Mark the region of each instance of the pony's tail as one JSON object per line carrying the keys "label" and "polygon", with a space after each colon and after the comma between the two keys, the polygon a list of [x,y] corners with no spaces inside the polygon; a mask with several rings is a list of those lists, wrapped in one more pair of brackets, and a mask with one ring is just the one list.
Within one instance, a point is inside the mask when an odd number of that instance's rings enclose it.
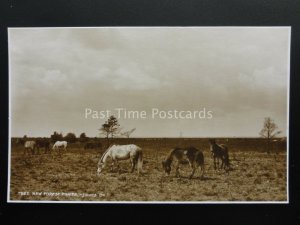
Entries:
{"label": "pony's tail", "polygon": [[143,168],[142,170],[143,162],[143,153],[140,149],[138,152],[138,156],[136,157],[138,157],[137,166],[138,174],[143,173]]}
{"label": "pony's tail", "polygon": [[230,163],[228,154],[226,154],[225,159],[225,164],[228,168],[230,165]]}
{"label": "pony's tail", "polygon": [[227,159],[228,167],[232,166],[231,165],[230,158],[229,159],[229,154],[227,155]]}
{"label": "pony's tail", "polygon": [[201,168],[202,174],[201,173],[201,178],[205,177],[204,176],[205,170],[205,166],[204,155],[201,151],[199,154],[199,162],[198,162]]}
{"label": "pony's tail", "polygon": [[224,161],[226,166],[229,167],[230,165],[229,156],[228,152],[228,148],[226,146],[225,150],[225,154]]}

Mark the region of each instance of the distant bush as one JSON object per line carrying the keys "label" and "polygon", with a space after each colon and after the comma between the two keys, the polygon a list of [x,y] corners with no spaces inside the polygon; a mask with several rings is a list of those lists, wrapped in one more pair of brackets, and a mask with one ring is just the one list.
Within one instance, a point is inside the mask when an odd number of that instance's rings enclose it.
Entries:
{"label": "distant bush", "polygon": [[64,138],[64,140],[68,142],[69,143],[75,143],[77,140],[76,135],[73,133],[68,133]]}
{"label": "distant bush", "polygon": [[51,141],[55,143],[57,141],[62,141],[63,140],[63,136],[62,133],[59,133],[55,131],[50,137]]}
{"label": "distant bush", "polygon": [[79,140],[82,144],[83,143],[87,142],[89,138],[87,137],[85,133],[81,133],[79,137]]}

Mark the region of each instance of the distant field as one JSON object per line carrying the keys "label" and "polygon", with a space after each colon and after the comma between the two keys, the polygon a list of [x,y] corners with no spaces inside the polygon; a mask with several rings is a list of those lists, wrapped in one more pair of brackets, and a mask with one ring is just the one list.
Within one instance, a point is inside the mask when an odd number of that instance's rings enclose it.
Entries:
{"label": "distant field", "polygon": [[[218,143],[224,143],[228,145],[232,169],[228,174],[223,171],[214,171],[213,162],[209,152],[208,139],[191,139],[175,138],[173,139],[115,139],[114,143],[125,144],[131,143],[136,144],[143,148],[145,163],[143,167],[146,173],[138,177],[137,172],[129,173],[130,166],[129,161],[120,161],[122,173],[110,172],[108,166],[100,177],[96,176],[97,163],[103,151],[99,149],[84,150],[82,144],[71,144],[66,152],[60,155],[55,152],[51,154],[44,154],[23,156],[23,146],[13,145],[11,159],[11,179],[10,200],[19,200],[88,201],[287,201],[286,143],[280,142],[272,146],[273,153],[268,155],[265,151],[265,143],[263,139],[218,139]],[[180,172],[183,177],[175,179],[173,168],[169,177],[165,176],[162,169],[161,162],[172,147],[179,146],[192,146],[200,148],[204,152],[206,173],[203,179],[199,179],[200,171],[196,172],[194,179],[190,180],[187,178],[190,171],[189,165],[182,165]],[[105,141],[101,140],[104,146]]]}

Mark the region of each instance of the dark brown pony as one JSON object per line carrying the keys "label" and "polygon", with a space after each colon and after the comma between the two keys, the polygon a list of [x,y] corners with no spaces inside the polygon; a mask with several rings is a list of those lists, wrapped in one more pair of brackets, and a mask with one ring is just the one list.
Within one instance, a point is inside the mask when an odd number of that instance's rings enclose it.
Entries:
{"label": "dark brown pony", "polygon": [[191,179],[193,176],[197,168],[200,167],[202,172],[201,177],[202,178],[204,174],[204,156],[202,152],[194,147],[191,147],[187,148],[176,148],[171,150],[164,161],[162,162],[163,168],[166,174],[169,175],[171,171],[171,165],[173,161],[175,161],[176,175],[178,177],[180,176],[179,172],[179,168],[180,164],[184,164],[187,160],[192,170],[192,171],[189,177]]}
{"label": "dark brown pony", "polygon": [[212,154],[212,156],[214,160],[214,169],[220,168],[219,165],[219,160],[220,158],[222,162],[221,166],[221,170],[223,167],[225,170],[229,169],[230,164],[229,162],[229,158],[228,149],[226,145],[222,144],[216,144],[216,142],[214,139],[210,139],[209,141],[210,145],[210,150]]}
{"label": "dark brown pony", "polygon": [[48,153],[52,153],[50,151],[50,141],[46,139],[48,138],[38,138],[36,141],[36,145],[38,153],[39,155],[40,151],[40,148],[44,148],[44,154]]}

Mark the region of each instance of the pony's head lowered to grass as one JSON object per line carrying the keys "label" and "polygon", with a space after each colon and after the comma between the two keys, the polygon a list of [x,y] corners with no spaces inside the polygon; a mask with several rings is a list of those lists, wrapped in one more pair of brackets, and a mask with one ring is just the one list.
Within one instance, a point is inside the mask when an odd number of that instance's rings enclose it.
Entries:
{"label": "pony's head lowered to grass", "polygon": [[168,175],[169,175],[171,171],[171,164],[170,160],[164,160],[162,163],[163,168],[167,176]]}

